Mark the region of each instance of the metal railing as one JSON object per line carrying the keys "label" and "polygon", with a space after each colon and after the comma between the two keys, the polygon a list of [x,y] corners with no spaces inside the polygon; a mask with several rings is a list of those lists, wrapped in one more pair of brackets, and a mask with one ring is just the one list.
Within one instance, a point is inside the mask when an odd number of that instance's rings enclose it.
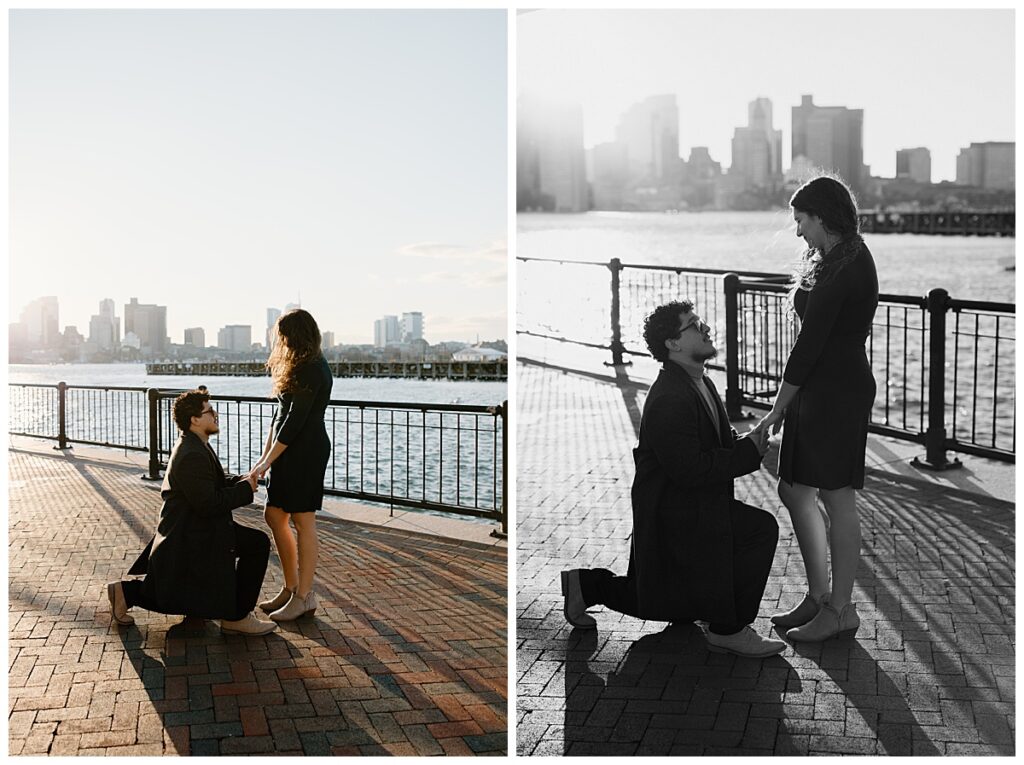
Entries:
{"label": "metal railing", "polygon": [[[332,495],[495,520],[508,532],[508,402],[495,406],[393,403],[331,400],[324,421],[333,447],[323,490]],[[10,384],[10,434],[57,440],[58,449],[85,443],[148,453],[147,476],[156,480],[166,465],[179,433],[172,416],[172,403],[181,390],[85,386],[69,386],[62,382],[56,385]],[[229,473],[245,473],[260,456],[276,409],[275,399],[241,396],[210,395],[218,414],[220,431],[210,442]]]}
{"label": "metal railing", "polygon": [[[724,352],[709,367],[726,373],[725,402],[731,417],[741,416],[743,407],[770,408],[797,333],[797,320],[788,299],[788,276],[782,274],[626,264],[617,259],[603,263],[519,257],[519,333],[611,351],[611,365],[625,364],[627,355],[648,356],[642,340],[642,319],[660,304],[683,297],[692,300],[703,319],[725,340]],[[924,297],[881,294],[867,348],[878,387],[869,430],[925,445],[926,455],[919,465],[939,469],[959,464],[946,456],[947,450],[1014,462],[1015,441],[1014,357],[1015,349],[1015,304],[956,300],[938,288]],[[563,310],[567,300],[572,300],[573,311]]]}

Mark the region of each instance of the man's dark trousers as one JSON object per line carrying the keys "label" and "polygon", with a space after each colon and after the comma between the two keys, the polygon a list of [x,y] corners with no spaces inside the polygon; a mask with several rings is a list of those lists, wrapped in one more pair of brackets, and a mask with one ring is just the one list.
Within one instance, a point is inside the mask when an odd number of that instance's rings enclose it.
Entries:
{"label": "man's dark trousers", "polygon": [[[733,535],[733,570],[737,624],[710,623],[710,632],[723,635],[734,634],[755,621],[770,572],[778,540],[778,523],[769,512],[733,500],[729,505]],[[587,606],[600,605],[629,616],[644,618],[638,611],[636,586],[632,556],[626,576],[617,576],[607,569],[584,569],[579,573],[583,598]],[[701,615],[697,614],[690,619],[699,619]]]}
{"label": "man's dark trousers", "polygon": [[[224,614],[222,618],[231,621],[241,620],[254,609],[259,597],[269,558],[270,550],[269,538],[264,532],[234,523],[236,564],[236,590],[235,609],[232,614]],[[147,597],[143,590],[144,579],[124,581],[122,584],[126,603],[129,608],[137,606],[150,611],[164,613],[153,600]]]}

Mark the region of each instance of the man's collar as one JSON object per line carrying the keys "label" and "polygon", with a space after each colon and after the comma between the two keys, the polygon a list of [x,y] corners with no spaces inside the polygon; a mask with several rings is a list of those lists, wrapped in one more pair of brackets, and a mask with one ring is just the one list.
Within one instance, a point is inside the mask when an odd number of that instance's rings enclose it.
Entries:
{"label": "man's collar", "polygon": [[700,365],[698,372],[696,367],[692,370],[688,367],[682,365],[670,359],[666,359],[663,363],[663,368],[672,372],[673,374],[678,373],[695,382],[700,382],[705,375],[706,369],[704,364]]}

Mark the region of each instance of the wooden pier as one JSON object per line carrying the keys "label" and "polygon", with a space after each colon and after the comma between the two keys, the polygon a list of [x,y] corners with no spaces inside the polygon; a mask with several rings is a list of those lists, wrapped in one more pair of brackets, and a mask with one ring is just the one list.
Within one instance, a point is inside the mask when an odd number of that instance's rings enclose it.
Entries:
{"label": "wooden pier", "polygon": [[[363,362],[341,361],[328,362],[333,376],[339,378],[387,378],[433,380],[507,381],[508,360],[495,361],[397,362]],[[240,362],[163,362],[146,364],[147,374],[165,376],[236,376],[241,377],[268,376],[264,362],[254,361]]]}
{"label": "wooden pier", "polygon": [[907,212],[883,211],[875,210],[859,212],[860,229],[864,233],[901,233],[968,236],[1015,236],[1015,211]]}

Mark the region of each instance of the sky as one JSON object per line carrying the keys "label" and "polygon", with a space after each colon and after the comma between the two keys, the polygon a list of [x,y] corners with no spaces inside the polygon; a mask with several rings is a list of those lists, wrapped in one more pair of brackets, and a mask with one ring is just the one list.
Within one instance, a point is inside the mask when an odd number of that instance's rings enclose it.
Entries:
{"label": "sky", "polygon": [[119,317],[130,299],[167,306],[168,335],[180,344],[186,327],[204,327],[209,343],[226,324],[252,324],[254,340],[262,340],[267,308],[300,302],[339,343],[372,343],[374,319],[420,310],[428,342],[490,340],[507,336],[507,12],[500,10],[276,10],[23,10],[10,13],[10,258],[9,321],[17,321],[24,306],[38,296],[57,295],[61,329],[74,324],[84,336],[102,298],[114,299]]}
{"label": "sky", "polygon": [[540,10],[518,16],[517,92],[583,106],[585,146],[614,140],[617,122],[628,107],[654,94],[675,93],[680,108],[679,133],[681,155],[686,159],[692,146],[708,146],[713,159],[730,167],[733,129],[747,125],[747,105],[759,96],[773,101],[774,127],[783,131],[783,168],[790,165],[791,111],[804,94],[813,95],[815,105],[864,109],[864,160],[875,176],[894,177],[897,149],[924,146],[931,150],[932,181],[954,180],[956,154],[972,142],[1014,140],[1014,19],[1012,10],[725,10]]}

